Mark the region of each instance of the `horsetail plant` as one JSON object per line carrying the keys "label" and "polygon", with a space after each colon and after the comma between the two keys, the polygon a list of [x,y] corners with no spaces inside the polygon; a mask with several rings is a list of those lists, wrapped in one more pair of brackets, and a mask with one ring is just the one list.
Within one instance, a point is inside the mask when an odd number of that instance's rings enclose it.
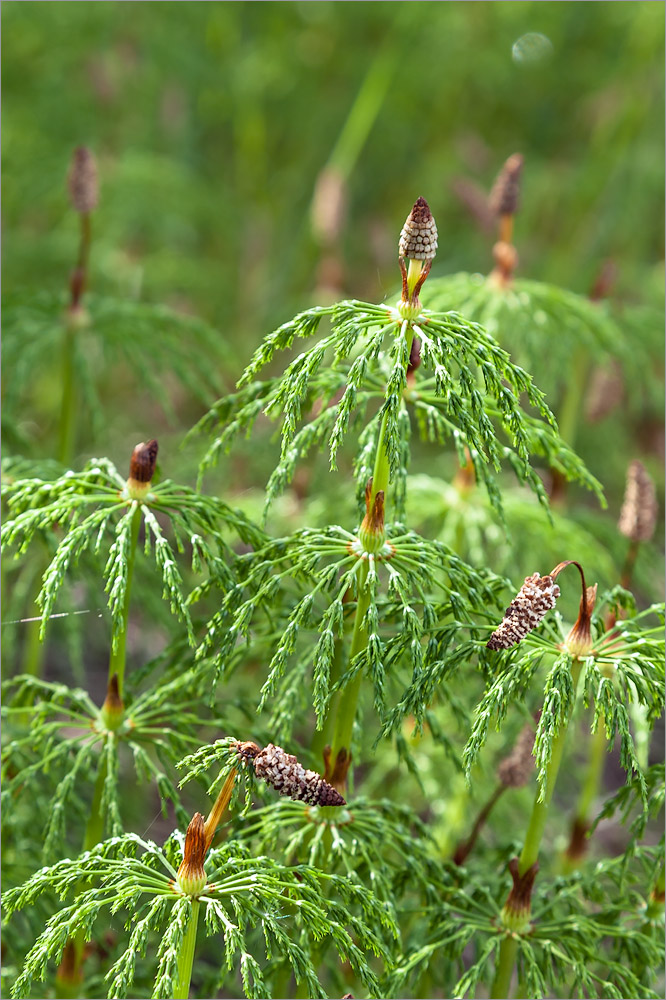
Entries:
{"label": "horsetail plant", "polygon": [[[183,997],[241,990],[249,997],[300,996],[508,995],[516,966],[522,995],[652,996],[664,852],[641,842],[659,795],[660,774],[642,765],[631,706],[638,703],[650,728],[663,710],[663,653],[657,605],[638,613],[622,587],[601,595],[584,581],[583,562],[603,580],[593,542],[543,576],[533,568],[501,620],[508,587],[482,534],[473,560],[455,530],[444,542],[429,535],[409,468],[418,437],[426,454],[447,448],[459,467],[454,487],[469,494],[481,485],[501,526],[507,472],[522,488],[520,509],[548,524],[547,467],[589,489],[603,503],[601,486],[561,436],[543,393],[484,327],[457,312],[441,312],[426,305],[437,244],[443,241],[425,198],[417,199],[398,237],[401,292],[395,304],[352,300],[307,309],[265,337],[236,386],[204,415],[193,432],[210,436],[196,491],[159,479],[155,439],[136,446],[126,480],[108,459],[92,459],[82,471],[37,478],[16,463],[5,493],[4,543],[22,558],[38,538],[52,555],[39,595],[42,631],[61,602],[78,560],[95,565],[99,555],[113,628],[105,701],[57,680],[11,678],[3,793],[14,812],[9,847],[15,857],[24,828],[26,792],[50,809],[40,869],[4,895],[8,914],[20,909],[35,930],[34,943],[12,980],[13,996],[24,996],[59,963],[55,989],[80,995]],[[626,853],[565,874],[552,862],[554,789],[570,747],[578,703],[588,708],[590,729],[610,745],[617,738],[628,784],[607,809],[638,814]],[[241,435],[263,434],[267,417],[277,425],[280,452],[266,486],[263,528],[202,490],[206,474]],[[323,450],[341,486],[317,512],[307,501],[286,529],[272,530],[276,501],[294,482],[298,466]],[[156,660],[126,669],[130,615],[144,595],[157,580],[173,636]],[[517,295],[512,237],[522,159],[511,160],[491,199],[500,227],[492,295]],[[137,774],[156,784],[168,829],[153,840],[125,830],[125,759],[131,754]],[[110,925],[120,939],[100,965],[107,986],[86,973],[85,946]],[[583,582],[578,620],[565,622],[559,575],[575,564]],[[570,329],[590,321],[592,339],[614,336],[603,318],[576,305],[569,310]],[[555,515],[552,544],[584,539]],[[80,856],[62,859],[77,824],[86,827]],[[186,798],[203,782],[211,801],[208,813]],[[278,356],[302,340],[304,349],[278,370]],[[488,799],[484,774],[490,753],[496,758]],[[524,835],[509,808],[526,806]],[[470,797],[483,804],[470,831]],[[623,605],[610,626],[603,611]],[[208,950],[203,935],[224,943]],[[185,772],[176,788],[172,765]]]}
{"label": "horsetail plant", "polygon": [[342,962],[348,962],[370,993],[377,995],[380,987],[364,953],[386,956],[385,936],[396,931],[389,915],[368,890],[308,865],[284,866],[266,857],[255,858],[237,842],[210,849],[214,833],[231,799],[235,775],[232,771],[207,821],[195,812],[184,837],[174,833],[162,846],[131,833],[112,838],[83,853],[76,861],[65,860],[40,871],[21,888],[13,890],[6,901],[6,915],[33,903],[44,892],[75,896],[72,903],[55,913],[28,955],[11,995],[26,996],[34,979],[44,979],[48,961],[60,961],[69,940],[88,939],[101,914],[127,912],[128,946],[107,972],[108,998],[127,996],[133,986],[138,962],[151,947],[155,969],[152,997],[188,998],[201,911],[207,936],[221,934],[224,944],[218,989],[237,967],[247,998],[269,997],[269,977],[257,957],[263,949],[269,967],[276,953],[287,959],[297,982],[305,985],[310,996],[326,997],[311,960],[312,947],[330,937]]}
{"label": "horsetail plant", "polygon": [[[365,519],[354,532],[334,524],[320,530],[307,528],[250,555],[241,583],[229,592],[209,626],[202,652],[215,651],[220,669],[239,638],[247,639],[264,602],[274,602],[281,586],[291,579],[307,581],[311,585],[292,610],[269,669],[262,700],[279,698],[281,721],[286,730],[285,706],[293,703],[294,688],[310,668],[307,654],[288,670],[301,631],[315,624],[321,636],[311,656],[313,698],[318,724],[330,745],[326,776],[343,789],[351,755],[352,732],[364,671],[373,679],[375,707],[383,718],[388,664],[395,684],[400,663],[410,663],[418,677],[425,642],[440,615],[468,616],[470,606],[482,610],[495,603],[500,581],[471,569],[446,548],[404,527],[406,477],[412,424],[426,441],[453,441],[463,463],[469,461],[497,509],[502,510],[496,478],[503,461],[547,504],[543,483],[530,463],[532,453],[544,455],[566,474],[599,493],[599,485],[558,436],[551,412],[526,372],[514,365],[482,328],[453,313],[434,313],[422,307],[419,296],[437,250],[437,229],[426,200],[419,197],[405,223],[398,242],[403,294],[395,307],[352,301],[304,311],[266,338],[240,380],[238,394],[220,401],[197,425],[198,432],[217,433],[200,467],[204,473],[241,431],[249,432],[261,411],[280,421],[281,456],[266,489],[266,509],[292,479],[297,463],[313,448],[327,446],[332,471],[350,430],[358,428],[354,465],[358,488],[365,500]],[[289,364],[283,375],[256,382],[259,371],[297,338],[312,338],[326,318],[331,330]],[[336,642],[344,641],[346,611],[356,604],[347,668],[335,664]],[[382,636],[382,622],[398,618],[403,628]],[[524,411],[518,398],[524,393],[537,415]],[[420,367],[409,361],[418,340]],[[443,599],[436,612],[431,595],[438,589]],[[386,576],[385,594],[379,589]]]}

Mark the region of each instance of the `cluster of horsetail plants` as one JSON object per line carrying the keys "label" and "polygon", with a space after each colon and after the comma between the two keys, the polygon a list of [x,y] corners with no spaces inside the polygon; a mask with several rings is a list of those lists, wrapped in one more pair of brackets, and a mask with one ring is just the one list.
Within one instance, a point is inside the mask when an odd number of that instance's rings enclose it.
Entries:
{"label": "cluster of horsetail plants", "polygon": [[[540,551],[529,552],[531,571],[518,591],[488,560],[477,565],[458,547],[425,532],[409,500],[416,437],[438,467],[444,454],[463,496],[485,493],[489,514],[502,529],[509,472],[549,517],[548,470],[603,499],[601,486],[561,434],[544,394],[511,355],[504,326],[489,332],[483,320],[512,314],[526,333],[525,302],[549,303],[553,290],[531,283],[521,299],[513,234],[524,158],[516,154],[507,161],[488,202],[499,226],[492,273],[485,280],[430,278],[440,236],[427,200],[417,198],[398,237],[400,292],[397,302],[344,301],[306,309],[265,337],[236,386],[212,405],[186,439],[210,438],[196,489],[164,478],[175,458],[149,435],[132,449],[128,478],[107,457],[93,457],[75,470],[70,396],[64,405],[62,467],[52,476],[14,475],[5,483],[4,545],[25,560],[36,545],[49,553],[37,594],[42,639],[81,562],[94,568],[87,585],[106,597],[110,618],[107,691],[101,707],[84,687],[46,680],[35,670],[7,680],[3,794],[10,806],[5,849],[19,873],[4,896],[7,915],[24,909],[35,942],[14,959],[11,994],[21,998],[55,973],[57,995],[174,998],[211,995],[280,996],[654,996],[663,906],[663,849],[641,839],[663,796],[663,770],[648,765],[639,742],[663,712],[663,648],[657,604],[638,612],[628,588],[639,545],[649,544],[657,512],[654,487],[640,461],[632,464],[618,529],[631,545],[620,587],[589,586],[577,552],[561,552],[552,571]],[[276,422],[280,453],[266,487],[262,525],[204,488],[205,477],[243,435],[264,433],[264,417]],[[72,281],[71,313],[84,310],[91,214],[99,199],[93,154],[79,148],[69,176],[70,201],[81,219],[81,250]],[[280,535],[271,529],[271,511],[305,461],[317,472],[313,490],[322,503]],[[583,857],[599,815],[633,817],[625,850],[617,857],[598,850],[593,867]],[[142,781],[158,799],[171,832],[159,843],[133,830],[131,801]],[[173,638],[154,660],[140,663],[129,639],[133,616],[158,621]],[[602,340],[608,328],[588,303],[562,292],[557,308],[567,336],[582,324]],[[576,810],[561,782],[566,753],[589,755],[589,788]],[[597,762],[617,742],[627,781],[615,795],[603,797]],[[581,576],[578,618],[567,623],[559,577],[570,566]],[[572,811],[577,851],[557,851],[556,812]],[[89,947],[110,926],[115,936],[111,955],[91,960]],[[80,330],[67,321],[65,365],[70,364]],[[37,834],[28,798],[47,816],[46,832]],[[18,861],[28,846],[43,862],[27,872]],[[277,359],[301,338],[306,344],[279,369]],[[455,295],[470,305],[472,319],[456,311]],[[93,300],[85,322],[96,323]],[[318,455],[326,450],[331,478]]]}

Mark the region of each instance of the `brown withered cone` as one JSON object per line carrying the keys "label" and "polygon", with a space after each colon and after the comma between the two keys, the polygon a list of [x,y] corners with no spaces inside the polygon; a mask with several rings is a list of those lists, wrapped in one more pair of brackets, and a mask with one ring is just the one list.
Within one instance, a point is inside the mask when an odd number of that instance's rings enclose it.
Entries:
{"label": "brown withered cone", "polygon": [[81,146],[74,150],[68,174],[68,189],[72,207],[81,214],[89,214],[98,205],[99,191],[96,160],[93,154],[87,147]]}
{"label": "brown withered cone", "polygon": [[[281,747],[270,744],[253,756],[253,763],[256,775],[281,793],[297,801],[302,801],[312,805],[331,806],[338,806],[346,804],[345,799],[319,774],[302,766],[294,755],[286,753]],[[240,744],[239,751],[252,757],[251,744]]]}
{"label": "brown withered cone", "polygon": [[150,483],[153,477],[155,470],[158,451],[158,443],[156,439],[151,439],[150,441],[140,443],[135,447],[131,456],[129,478],[135,482],[143,484]]}
{"label": "brown withered cone", "polygon": [[436,225],[427,202],[423,197],[419,197],[415,203],[402,229],[399,240],[399,256],[410,259],[431,261],[436,256],[438,234]]}
{"label": "brown withered cone", "polygon": [[654,484],[646,469],[640,461],[636,460],[629,465],[624,500],[618,524],[619,531],[633,542],[649,541],[655,530],[658,508]]}
{"label": "brown withered cone", "polygon": [[503,620],[487,642],[487,648],[492,650],[507,649],[523,640],[527,634],[535,629],[548,611],[554,607],[557,599],[560,595],[560,588],[549,575],[542,577],[536,572],[531,576],[527,577],[519,592],[506,610]]}
{"label": "brown withered cone", "polygon": [[524,160],[521,154],[516,153],[508,158],[498,176],[489,196],[489,205],[492,212],[498,216],[516,214],[518,207],[520,191],[520,181]]}

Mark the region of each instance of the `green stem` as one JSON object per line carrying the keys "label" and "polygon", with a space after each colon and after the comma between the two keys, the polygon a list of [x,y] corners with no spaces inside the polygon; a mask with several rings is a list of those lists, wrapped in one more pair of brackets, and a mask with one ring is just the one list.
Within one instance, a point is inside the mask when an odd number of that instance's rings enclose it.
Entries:
{"label": "green stem", "polygon": [[327,166],[336,170],[346,181],[352,175],[371,129],[382,107],[390,84],[399,64],[401,47],[404,43],[404,33],[415,14],[408,4],[396,11],[396,18],[389,34],[371,63],[328,160]]}
{"label": "green stem", "polygon": [[40,638],[41,619],[26,623],[26,630],[24,643],[25,653],[23,660],[24,673],[40,679],[43,673],[43,669],[45,654],[45,644]]}
{"label": "green stem", "polygon": [[[84,933],[80,932],[70,939],[72,951],[69,963],[65,972],[65,963],[62,964],[56,982],[56,996],[62,1000],[74,997],[81,997],[81,970],[86,940]],[[107,759],[105,753],[101,759],[94,789],[93,798],[84,836],[82,851],[88,851],[103,839],[104,833],[104,818],[101,807],[107,773]],[[78,889],[84,888],[84,883],[79,883]]]}
{"label": "green stem", "polygon": [[[550,760],[546,770],[546,779],[542,801],[537,790],[530,819],[518,865],[518,873],[521,877],[537,862],[547,817],[563,754],[569,719],[563,721],[553,741]],[[508,996],[520,938],[518,934],[508,932],[501,943],[495,977],[489,995],[496,1000],[505,1000]],[[581,659],[575,658],[572,662],[571,670],[575,697],[582,664]]]}
{"label": "green stem", "polygon": [[[553,741],[550,760],[546,770],[546,778],[543,799],[539,802],[539,793],[537,792],[523,848],[519,860],[519,874],[522,875],[537,862],[541,842],[549,809],[563,754],[567,733],[568,719],[561,724],[556,737]],[[575,698],[582,661],[576,657],[572,662],[571,668]]]}
{"label": "green stem", "polygon": [[571,365],[569,369],[569,379],[558,417],[560,436],[572,449],[575,445],[581,403],[587,380],[589,365],[589,353],[585,347],[579,346],[573,353]]}
{"label": "green stem", "polygon": [[504,1000],[508,997],[519,945],[519,937],[515,934],[508,934],[501,940],[495,976],[489,996],[498,1000]]}
{"label": "green stem", "polygon": [[581,858],[586,850],[584,836],[590,825],[590,818],[594,802],[598,796],[603,774],[605,758],[608,746],[608,740],[601,719],[596,731],[589,736],[588,744],[589,748],[587,767],[584,781],[580,794],[573,824],[570,843],[563,861],[565,871],[572,871],[576,869]]}
{"label": "green stem", "polygon": [[[321,729],[315,729],[311,743],[311,750],[317,761],[323,760],[324,749],[331,742],[334,720],[337,714],[340,692],[336,691],[331,698],[329,709]],[[341,638],[337,638],[335,642],[335,648],[332,666],[331,665],[330,682],[331,686],[337,682],[342,673],[342,668],[344,648],[344,644]]]}
{"label": "green stem", "polygon": [[127,577],[122,615],[122,625],[119,633],[115,638],[109,661],[108,680],[111,681],[113,674],[117,674],[119,696],[122,698],[126,658],[126,647],[130,599],[137,543],[142,518],[141,505],[136,503],[131,525],[131,532],[130,547],[128,555]]}
{"label": "green stem", "polygon": [[[360,670],[353,680],[340,692],[335,709],[335,717],[330,760],[333,768],[341,750],[350,755],[352,733],[362,681],[362,674]],[[367,587],[368,562],[366,558],[362,562],[358,572],[357,604],[349,656],[349,662],[366,647],[368,639],[367,631],[364,624],[364,619],[371,602],[371,597]],[[384,491],[384,508],[386,512],[388,501],[388,490],[390,479],[390,466],[386,448],[386,435],[388,418],[386,412],[382,419],[378,439],[373,473],[372,492],[370,502],[371,508],[378,491]],[[408,358],[414,334],[411,325],[406,333]]]}
{"label": "green stem", "polygon": [[587,772],[579,800],[577,814],[579,819],[587,821],[591,812],[593,804],[598,795],[608,746],[608,742],[603,721],[600,719],[596,731],[590,735],[590,748]]}
{"label": "green stem", "polygon": [[100,762],[98,773],[95,783],[89,818],[86,827],[83,844],[83,852],[87,851],[102,841],[104,834],[104,816],[102,812],[102,801],[107,774],[107,759],[105,753]]}
{"label": "green stem", "polygon": [[192,899],[191,906],[191,912],[178,960],[178,982],[174,994],[174,1000],[187,1000],[189,993],[195,949],[200,903],[198,899]]}
{"label": "green stem", "polygon": [[63,332],[61,377],[62,389],[61,409],[59,431],[59,441],[58,458],[61,463],[67,467],[71,467],[74,450],[75,436],[75,417],[77,410],[77,398],[75,373],[76,333],[71,324],[67,323]]}
{"label": "green stem", "polygon": [[[360,670],[353,680],[341,691],[337,706],[331,749],[331,762],[333,767],[341,750],[350,754],[352,732],[363,674]],[[367,632],[363,621],[370,604],[370,595],[367,587],[368,563],[365,559],[359,568],[357,604],[349,658],[349,662],[367,646]]]}

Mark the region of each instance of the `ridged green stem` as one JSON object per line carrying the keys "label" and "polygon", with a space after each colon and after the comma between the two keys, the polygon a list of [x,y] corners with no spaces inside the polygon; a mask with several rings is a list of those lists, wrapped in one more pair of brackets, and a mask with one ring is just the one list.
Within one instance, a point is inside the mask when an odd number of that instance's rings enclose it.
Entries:
{"label": "ridged green stem", "polygon": [[[122,692],[126,659],[126,645],[130,598],[137,541],[141,522],[141,505],[137,503],[132,517],[130,550],[128,556],[128,570],[122,620],[123,624],[114,649],[110,652],[108,679],[117,676],[119,697],[122,697]],[[89,850],[103,839],[105,827],[102,803],[107,772],[107,758],[105,753],[100,762],[83,843],[83,851]],[[56,995],[61,998],[71,997],[71,987],[77,985],[83,960],[85,940],[82,934],[78,934],[72,940],[74,951],[73,968],[68,970],[68,977],[58,976],[56,984]]]}
{"label": "ridged green stem", "polygon": [[495,976],[489,995],[494,1000],[503,1000],[508,997],[518,950],[519,938],[516,934],[507,935],[501,940]]}
{"label": "ridged green stem", "polygon": [[[539,802],[539,790],[537,790],[530,819],[518,865],[518,873],[521,877],[537,862],[548,813],[562,758],[567,735],[568,719],[563,721],[552,744],[551,757],[547,768],[543,800]],[[490,995],[494,1000],[504,1000],[508,997],[519,944],[519,934],[512,933],[505,936],[500,945],[495,977],[491,986]],[[576,658],[572,660],[571,671],[575,698],[582,661]]]}
{"label": "ridged green stem", "polygon": [[126,648],[130,601],[135,558],[138,538],[142,516],[141,505],[135,501],[135,508],[131,525],[131,533],[130,548],[128,556],[127,578],[122,615],[122,626],[119,634],[116,638],[115,647],[112,647],[109,661],[108,680],[111,681],[113,674],[117,674],[119,694],[122,698],[126,658]]}
{"label": "ridged green stem", "polygon": [[75,371],[76,333],[71,325],[67,324],[63,332],[61,377],[62,391],[59,431],[59,438],[58,459],[68,469],[71,465],[74,452],[75,432],[75,419],[77,411],[77,399]]}
{"label": "ridged green stem", "polygon": [[[315,729],[311,743],[311,750],[317,762],[322,760],[325,747],[330,744],[340,696],[340,691],[333,693],[330,702],[330,707],[321,729]],[[330,685],[335,684],[341,675],[343,662],[344,646],[342,639],[338,638],[335,642],[334,653],[330,676]]]}
{"label": "ridged green stem", "polygon": [[[86,941],[84,933],[80,932],[71,939],[73,953],[70,957],[71,965],[67,967],[67,971],[64,975],[65,965],[64,961],[59,970],[59,974],[56,979],[56,997],[60,1000],[71,1000],[71,998],[81,997],[81,970]],[[105,754],[101,759],[95,784],[89,816],[84,836],[82,851],[88,851],[103,839],[104,831],[104,819],[101,807],[107,773],[107,759]],[[81,889],[85,886],[81,883],[77,888]]]}
{"label": "ridged green stem", "polygon": [[600,719],[596,731],[590,735],[588,764],[585,779],[578,803],[577,815],[580,820],[588,821],[593,804],[598,795],[608,747],[608,742],[603,721]]}
{"label": "ridged green stem", "polygon": [[[568,721],[564,719],[553,741],[550,760],[546,770],[546,779],[543,800],[539,802],[539,792],[535,797],[532,813],[519,861],[519,874],[522,875],[537,862],[540,846],[544,831],[549,807],[558,775],[567,735]],[[575,658],[572,662],[571,670],[575,698],[582,662],[579,658]]]}
{"label": "ridged green stem", "polygon": [[[334,764],[341,750],[350,753],[352,732],[363,673],[359,671],[356,676],[340,693],[336,711],[331,750],[331,763]],[[370,604],[370,595],[367,588],[368,562],[363,560],[358,573],[358,597],[349,657],[350,661],[367,646],[367,634],[363,621]]]}
{"label": "ridged green stem", "polygon": [[557,416],[560,435],[565,442],[573,449],[575,443],[582,399],[587,381],[590,360],[589,353],[585,347],[579,345],[573,352],[571,364],[569,368],[569,378],[561,407]]}
{"label": "ridged green stem", "polygon": [[572,833],[572,840],[563,861],[563,866],[566,871],[572,871],[577,868],[579,860],[582,855],[582,850],[577,847],[575,833],[589,828],[593,805],[599,793],[602,779],[606,754],[608,747],[608,741],[602,720],[600,720],[597,730],[588,737],[588,759],[585,777],[578,801]]}
{"label": "ridged green stem", "polygon": [[[335,712],[335,721],[331,746],[331,766],[334,767],[339,754],[343,750],[350,754],[352,732],[362,681],[362,674],[360,670],[355,677],[340,693]],[[364,624],[364,619],[370,605],[370,594],[367,587],[368,563],[367,559],[361,563],[357,578],[357,601],[351,645],[349,653],[349,662],[366,647],[368,639],[367,631]],[[388,508],[388,491],[390,476],[390,467],[386,447],[387,414],[384,414],[379,431],[373,474],[372,492],[370,502],[371,508],[378,491],[384,491],[384,510]],[[411,347],[414,332],[410,326],[407,332],[407,358]]]}
{"label": "ridged green stem", "polygon": [[193,899],[191,905],[191,912],[182,945],[178,961],[178,984],[174,993],[174,1000],[187,1000],[189,993],[195,949],[200,903],[198,899]]}

